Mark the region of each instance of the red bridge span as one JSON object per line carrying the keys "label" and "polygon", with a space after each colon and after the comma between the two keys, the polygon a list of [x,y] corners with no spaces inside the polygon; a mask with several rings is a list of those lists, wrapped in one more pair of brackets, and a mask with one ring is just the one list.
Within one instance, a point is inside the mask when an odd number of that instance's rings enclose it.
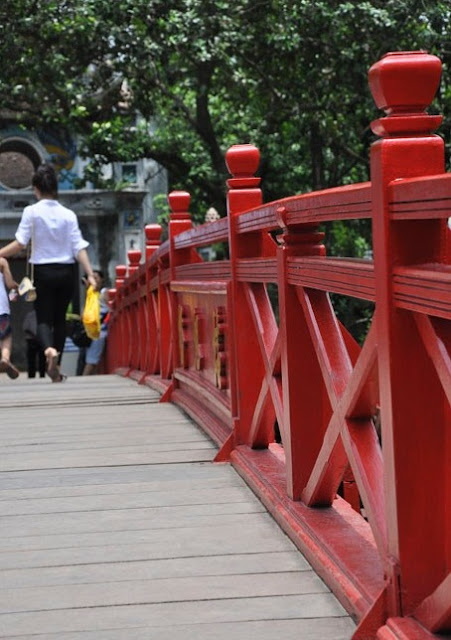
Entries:
{"label": "red bridge span", "polygon": [[[379,138],[371,147],[371,181],[299,195],[264,204],[258,176],[259,150],[251,145],[235,145],[226,152],[228,217],[196,227],[191,223],[188,192],[171,192],[168,240],[161,242],[161,226],[147,225],[145,257],[138,251],[129,251],[129,265],[117,267],[116,288],[109,290],[112,313],[105,367],[160,392],[160,402],[174,402],[195,420],[220,448],[215,460],[231,462],[358,624],[353,639],[416,640],[447,636],[451,631],[451,320],[451,247],[448,220],[451,215],[451,174],[445,172],[443,139],[434,133],[442,117],[426,114],[440,82],[441,60],[424,52],[388,53],[369,70],[369,84],[377,107],[386,113],[370,125]],[[373,260],[327,257],[323,228],[333,221],[371,219]],[[364,343],[359,345],[336,317],[330,293],[371,301],[375,310]],[[198,249],[220,242],[227,243],[229,259],[204,262]]]}

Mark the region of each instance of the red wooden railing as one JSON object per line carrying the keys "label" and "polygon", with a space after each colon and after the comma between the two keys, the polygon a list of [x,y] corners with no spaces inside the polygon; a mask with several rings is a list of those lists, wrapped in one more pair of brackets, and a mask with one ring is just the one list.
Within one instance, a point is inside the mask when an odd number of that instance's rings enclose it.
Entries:
{"label": "red wooden railing", "polygon": [[[354,639],[428,638],[451,631],[451,356],[451,256],[447,219],[451,214],[451,174],[444,173],[443,139],[433,134],[442,118],[425,114],[439,84],[441,61],[423,52],[390,53],[370,69],[369,82],[376,104],[388,114],[371,125],[380,138],[371,148],[371,182],[300,195],[263,205],[257,172],[260,152],[251,145],[234,145],[226,154],[228,169],[228,217],[194,229],[188,211],[189,193],[170,193],[169,239],[160,245],[161,227],[147,225],[145,261],[138,252],[129,252],[130,266],[118,268],[116,288],[109,292],[113,311],[107,351],[107,368],[161,391],[161,400],[175,402],[194,418],[220,447],[216,460],[230,460],[358,622]],[[361,218],[372,219],[374,261],[326,257],[320,223]],[[375,314],[362,348],[336,318],[328,295],[332,292],[375,302]],[[197,249],[218,242],[228,242],[230,260],[203,262]],[[268,294],[268,284],[277,285],[280,320],[276,319]],[[281,435],[281,445],[275,442],[275,424]],[[376,428],[376,416],[380,416],[380,433]]]}

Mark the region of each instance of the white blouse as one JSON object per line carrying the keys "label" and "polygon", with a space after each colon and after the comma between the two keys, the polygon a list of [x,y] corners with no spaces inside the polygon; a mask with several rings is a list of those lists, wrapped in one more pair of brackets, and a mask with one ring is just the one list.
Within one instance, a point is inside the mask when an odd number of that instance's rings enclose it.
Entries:
{"label": "white blouse", "polygon": [[71,210],[63,206],[56,200],[43,199],[25,208],[15,236],[19,243],[25,246],[32,240],[32,250],[30,262],[34,264],[46,264],[50,263],[69,264],[74,263],[80,250],[90,245],[81,235],[76,214]]}

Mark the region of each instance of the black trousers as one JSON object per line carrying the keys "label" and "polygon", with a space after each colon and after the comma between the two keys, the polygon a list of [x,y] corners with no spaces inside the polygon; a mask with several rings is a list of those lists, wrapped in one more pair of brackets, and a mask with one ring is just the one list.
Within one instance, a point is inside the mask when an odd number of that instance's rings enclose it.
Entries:
{"label": "black trousers", "polygon": [[37,337],[44,350],[52,346],[62,355],[66,336],[66,314],[69,303],[73,297],[74,287],[74,276],[75,264],[43,264],[34,266],[34,283],[36,290],[37,298],[34,304],[37,318]]}

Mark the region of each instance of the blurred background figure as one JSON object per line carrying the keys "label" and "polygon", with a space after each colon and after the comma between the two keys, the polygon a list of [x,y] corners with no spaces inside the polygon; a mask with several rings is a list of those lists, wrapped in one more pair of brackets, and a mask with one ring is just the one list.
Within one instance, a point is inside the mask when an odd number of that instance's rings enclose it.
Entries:
{"label": "blurred background figure", "polygon": [[37,370],[39,373],[39,377],[44,378],[46,370],[46,359],[44,351],[37,338],[37,324],[36,313],[34,308],[25,315],[23,325],[23,329],[26,341],[27,359],[27,369],[29,378],[35,378]]}
{"label": "blurred background figure", "polygon": [[218,212],[214,207],[210,207],[207,211],[205,215],[205,223],[212,222],[220,219],[220,216]]}
{"label": "blurred background figure", "polygon": [[0,260],[0,349],[1,353],[0,362],[0,373],[6,373],[10,379],[16,379],[19,375],[18,369],[12,364],[10,360],[12,348],[12,334],[10,310],[10,300],[13,301],[17,299],[17,293],[18,283],[13,279],[8,262],[3,256]]}
{"label": "blurred background figure", "polygon": [[85,362],[83,371],[83,375],[92,375],[97,373],[99,364],[104,350],[107,334],[107,326],[109,311],[107,292],[107,287],[104,287],[104,275],[102,271],[98,270],[94,270],[94,277],[96,281],[96,290],[100,292],[100,313],[101,329],[100,336],[97,340],[92,340],[91,344],[85,349]]}

